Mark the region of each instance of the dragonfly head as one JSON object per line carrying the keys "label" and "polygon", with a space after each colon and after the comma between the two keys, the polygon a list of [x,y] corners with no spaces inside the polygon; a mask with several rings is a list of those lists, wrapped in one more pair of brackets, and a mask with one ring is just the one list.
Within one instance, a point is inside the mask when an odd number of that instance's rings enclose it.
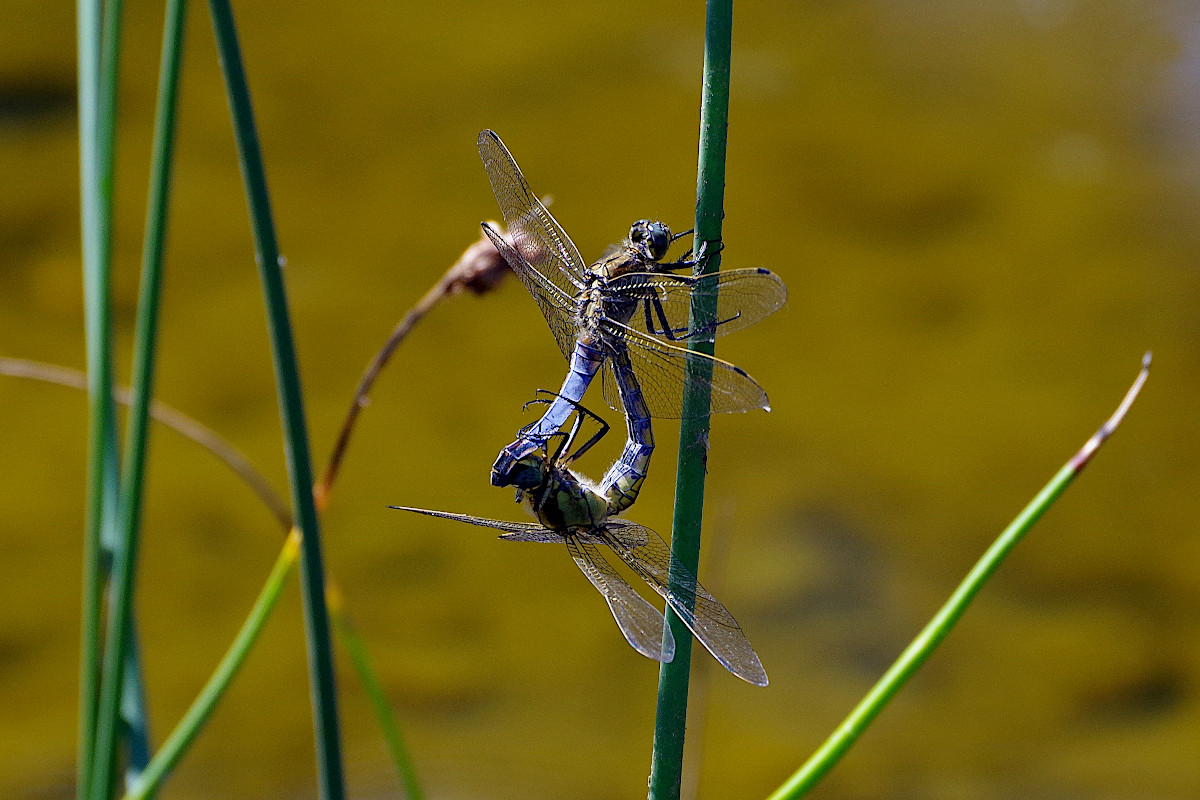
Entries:
{"label": "dragonfly head", "polygon": [[673,239],[672,234],[668,226],[662,222],[643,219],[635,222],[631,227],[629,235],[629,243],[646,261],[657,262],[665,256]]}
{"label": "dragonfly head", "polygon": [[516,457],[506,449],[498,458],[492,468],[491,482],[495,486],[513,486],[522,491],[535,490],[545,482],[547,473],[545,456],[539,450]]}

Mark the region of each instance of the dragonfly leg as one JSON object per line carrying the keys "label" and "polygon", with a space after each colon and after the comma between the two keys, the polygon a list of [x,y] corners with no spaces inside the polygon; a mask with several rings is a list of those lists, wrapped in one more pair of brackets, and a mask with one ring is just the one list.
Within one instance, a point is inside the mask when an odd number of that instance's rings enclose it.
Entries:
{"label": "dragonfly leg", "polygon": [[[667,318],[659,297],[655,296],[643,300],[647,332],[653,335],[661,335],[671,341],[688,340],[692,335],[686,327],[672,328]],[[660,328],[655,328],[651,311],[658,319]]]}
{"label": "dragonfly leg", "polygon": [[[545,394],[553,396],[557,396],[557,394],[548,390],[538,388],[535,393],[535,398],[524,403],[522,407],[522,411],[527,410],[529,406],[537,404],[550,404],[552,400],[539,396]],[[532,426],[526,426],[521,429],[523,431]]]}
{"label": "dragonfly leg", "polygon": [[[713,338],[719,326],[738,319],[741,315],[740,311],[727,319],[714,321],[705,325],[690,329],[686,327],[672,328],[669,323],[659,297],[654,297],[644,300],[647,333],[654,335],[660,335],[670,341],[695,341]],[[653,326],[651,311],[652,306],[661,328],[657,329]]]}
{"label": "dragonfly leg", "polygon": [[522,481],[533,480],[526,468],[532,465],[530,460],[540,450],[545,449],[550,438],[559,433],[570,417],[576,412],[585,392],[603,363],[604,354],[586,338],[580,338],[572,354],[569,371],[558,393],[548,393],[555,395],[542,417],[534,423],[521,429],[516,440],[502,450],[492,468],[491,483],[497,486],[515,485],[517,476],[514,471],[523,472]]}
{"label": "dragonfly leg", "polygon": [[702,241],[698,250],[689,249],[679,258],[671,262],[661,263],[660,267],[667,270],[673,270],[693,267],[702,262],[707,258],[724,249],[724,243],[719,239],[710,241]]}
{"label": "dragonfly leg", "polygon": [[585,418],[590,418],[599,424],[600,429],[583,444],[561,462],[563,466],[568,465],[582,456],[606,435],[610,429],[609,424],[603,419],[577,402],[567,399],[576,409],[576,418],[567,441],[563,449],[569,451],[579,432]]}
{"label": "dragonfly leg", "polygon": [[[663,269],[670,270],[680,268],[687,266],[691,266],[692,262],[690,258],[694,249],[689,248],[685,253],[673,262],[660,262],[659,267]],[[694,229],[690,229],[674,234],[670,240],[670,244],[684,237],[694,233]]]}
{"label": "dragonfly leg", "polygon": [[700,262],[724,250],[724,241],[718,238],[710,241],[706,240],[701,242],[700,247],[695,256],[694,262]]}
{"label": "dragonfly leg", "polygon": [[[609,424],[602,418],[578,402],[546,389],[538,389],[537,394],[545,394],[570,404],[575,412],[575,419],[568,434],[564,434],[560,431],[549,435],[551,439],[558,435],[565,435],[565,440],[550,457],[552,462],[558,462],[561,452],[571,453],[560,462],[564,467],[579,458],[604,437],[610,429]],[[599,426],[599,431],[591,436],[586,442],[573,452],[570,452],[586,418],[594,420]],[[534,404],[552,404],[552,400],[540,396],[524,404],[523,409]],[[536,422],[521,429],[519,436],[528,436],[530,430],[540,423]]]}

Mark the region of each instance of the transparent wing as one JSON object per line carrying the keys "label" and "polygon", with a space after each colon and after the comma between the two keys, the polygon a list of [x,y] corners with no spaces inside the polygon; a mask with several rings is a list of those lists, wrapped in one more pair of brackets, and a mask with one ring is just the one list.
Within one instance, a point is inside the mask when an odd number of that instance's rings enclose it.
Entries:
{"label": "transparent wing", "polygon": [[548,543],[566,542],[568,549],[579,568],[603,596],[628,643],[640,653],[656,661],[670,662],[674,655],[675,646],[661,613],[633,590],[613,568],[590,541],[582,541],[576,536],[567,536],[535,523],[509,522],[456,513],[401,506],[388,506],[394,509],[407,511],[505,531],[499,538],[508,541],[518,541]]}
{"label": "transparent wing", "polygon": [[562,542],[563,536],[539,524],[503,521],[456,513],[430,510],[412,507],[396,506],[389,506],[389,508],[408,511],[430,516],[453,520],[473,525],[501,530],[507,532],[499,537],[508,540],[521,541]]}
{"label": "transparent wing", "polygon": [[559,532],[533,523],[509,523],[513,526],[522,525],[527,527],[501,534],[498,538],[505,541],[533,542],[561,544],[565,537]]}
{"label": "transparent wing", "polygon": [[570,535],[566,540],[567,547],[579,568],[604,598],[619,627],[629,644],[642,655],[660,662],[669,662],[674,658],[675,643],[661,613],[629,586],[627,582],[615,571],[593,543]]}
{"label": "transparent wing", "polygon": [[701,643],[724,667],[736,676],[756,686],[767,686],[768,679],[759,659],[737,622],[723,605],[701,586],[696,577],[673,557],[667,544],[652,530],[626,520],[612,519],[603,528],[587,535],[611,548],[636,573],[665,600]]}
{"label": "transparent wing", "polygon": [[532,296],[542,312],[559,348],[569,360],[578,331],[574,323],[574,300],[540,272],[532,268],[522,255],[518,252],[487,223],[483,223],[482,229]]}
{"label": "transparent wing", "polygon": [[[605,288],[622,295],[644,299],[629,321],[630,326],[642,332],[653,332],[657,336],[670,339],[661,333],[665,326],[673,332],[674,337],[683,341],[703,340],[737,331],[754,324],[775,312],[785,304],[787,297],[786,286],[777,275],[766,269],[741,269],[711,273],[699,276],[687,276],[664,273],[629,273],[608,281]],[[716,326],[689,332],[689,314],[692,297],[711,298],[715,296],[716,300]]]}
{"label": "transparent wing", "polygon": [[523,256],[524,263],[538,272],[570,297],[583,287],[584,263],[576,247],[559,224],[532,191],[508,150],[493,131],[485,130],[479,134],[477,145],[492,187],[517,251]]}
{"label": "transparent wing", "polygon": [[[697,380],[709,387],[711,399],[711,413],[743,412],[759,408],[769,410],[768,398],[761,386],[742,369],[727,362],[702,353],[690,351],[659,340],[612,320],[603,320],[600,324],[605,336],[617,347],[622,342],[628,346],[628,352],[651,415],[657,418],[679,418],[683,416],[682,397],[685,380],[689,370],[693,371]],[[603,389],[606,402],[615,410],[623,410],[610,358],[604,370]]]}

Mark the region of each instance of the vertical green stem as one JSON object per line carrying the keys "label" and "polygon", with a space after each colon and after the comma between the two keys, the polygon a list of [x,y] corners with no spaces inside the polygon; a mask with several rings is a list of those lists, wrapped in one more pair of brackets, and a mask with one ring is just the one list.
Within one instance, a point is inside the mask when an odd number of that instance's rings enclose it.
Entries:
{"label": "vertical green stem", "polygon": [[112,782],[116,761],[116,741],[126,679],[123,674],[132,641],[133,604],[145,461],[148,443],[157,327],[174,139],[176,101],[181,58],[184,0],[169,0],[163,42],[137,320],[135,330],[134,373],[120,493],[118,524],[120,540],[116,545],[110,592],[110,629],[106,647],[98,724],[96,763],[94,767],[93,797],[105,797]]}
{"label": "vertical green stem", "polygon": [[103,578],[101,532],[107,513],[104,488],[105,477],[117,468],[108,445],[114,422],[112,391],[111,331],[109,294],[111,263],[111,229],[117,62],[119,53],[120,1],[112,0],[103,8],[100,0],[77,0],[78,89],[81,213],[84,297],[89,399],[88,457],[82,604],[80,692],[80,735],[77,772],[77,796],[83,799],[89,792],[97,732]]}
{"label": "vertical green stem", "polygon": [[[723,208],[728,112],[732,17],[732,0],[710,0],[707,4],[698,174],[695,240],[714,253],[700,262],[705,272],[718,270]],[[671,551],[680,564],[697,574],[698,569],[708,445],[710,397],[705,380],[693,380],[689,369],[689,380],[684,392]],[[676,643],[675,660],[661,666],[660,673],[649,792],[650,800],[675,800],[680,794],[692,636],[669,607],[665,615]],[[715,317],[715,298],[693,298],[690,326],[694,329],[708,325]],[[694,342],[688,348],[712,355],[714,348],[712,342]]]}
{"label": "vertical green stem", "polygon": [[324,593],[325,581],[318,522],[312,490],[313,480],[299,372],[265,173],[230,0],[210,0],[210,7],[238,148],[267,310],[288,464],[291,495],[297,525],[302,534],[302,585],[321,798],[337,800],[345,796],[329,620]]}

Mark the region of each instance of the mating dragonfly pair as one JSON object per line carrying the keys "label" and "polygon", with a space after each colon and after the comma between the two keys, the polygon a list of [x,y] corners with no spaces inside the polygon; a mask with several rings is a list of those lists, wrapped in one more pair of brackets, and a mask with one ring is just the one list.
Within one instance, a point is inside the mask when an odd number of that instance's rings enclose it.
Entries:
{"label": "mating dragonfly pair", "polygon": [[[766,269],[744,269],[696,275],[676,275],[674,271],[703,264],[705,246],[672,262],[663,261],[677,236],[662,222],[641,220],[633,224],[628,237],[589,267],[569,237],[530,188],[514,160],[496,134],[487,129],[478,136],[478,148],[513,243],[485,222],[482,228],[536,301],[571,368],[559,391],[535,400],[548,406],[539,420],[521,429],[516,440],[503,449],[492,468],[492,484],[517,487],[517,499],[532,511],[539,522],[520,523],[400,506],[396,508],[500,530],[502,540],[565,543],[574,561],[604,598],[625,638],[639,653],[663,663],[673,660],[675,644],[661,613],[629,586],[597,546],[603,544],[660,595],[704,646],[731,673],[755,685],[766,686],[768,677],[736,620],[673,555],[661,537],[649,528],[615,517],[636,502],[654,449],[650,418],[678,418],[684,415],[682,398],[685,380],[701,381],[710,392],[712,413],[768,409],[766,392],[740,368],[684,346],[750,326],[781,307],[787,298],[782,280]],[[601,370],[604,396],[610,406],[623,412],[627,428],[626,448],[597,484],[593,484],[570,467],[608,431],[608,424],[582,406],[583,394]],[[706,299],[716,313],[709,324],[693,325],[689,316],[693,298]],[[599,432],[572,450],[587,418],[600,424]]]}

